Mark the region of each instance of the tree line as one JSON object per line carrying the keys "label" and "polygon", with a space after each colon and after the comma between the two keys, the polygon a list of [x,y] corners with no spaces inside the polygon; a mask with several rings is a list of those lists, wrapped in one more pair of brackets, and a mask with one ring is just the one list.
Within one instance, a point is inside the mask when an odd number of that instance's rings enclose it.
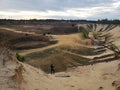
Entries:
{"label": "tree line", "polygon": [[54,24],[55,22],[55,24],[64,23],[71,23],[69,24],[73,23],[71,24],[82,23],[93,23],[108,24],[120,24],[120,20],[118,19],[109,20],[107,19],[100,19],[102,20],[99,19],[95,21],[96,20],[64,20],[50,19],[43,19],[45,20],[41,19],[42,20],[35,19],[25,20],[21,20],[7,19],[0,19],[0,25],[14,25],[29,24],[52,24],[50,23]]}

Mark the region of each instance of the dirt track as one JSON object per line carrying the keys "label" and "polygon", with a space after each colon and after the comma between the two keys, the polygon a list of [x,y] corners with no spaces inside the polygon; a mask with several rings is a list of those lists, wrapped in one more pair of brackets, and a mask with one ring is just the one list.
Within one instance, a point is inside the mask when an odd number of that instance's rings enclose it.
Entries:
{"label": "dirt track", "polygon": [[53,45],[48,46],[41,48],[32,49],[28,50],[25,50],[19,53],[24,56],[28,54],[42,51],[53,48],[59,46],[63,45],[62,46],[64,45],[73,46],[76,44],[74,40],[75,38],[75,40],[80,38],[79,37],[77,34],[73,34],[69,35],[54,35],[53,37],[57,38],[58,41],[59,42]]}
{"label": "dirt track", "polygon": [[26,32],[18,31],[14,29],[4,27],[0,27],[0,29],[11,31],[17,33],[30,34],[36,34],[33,32]]}

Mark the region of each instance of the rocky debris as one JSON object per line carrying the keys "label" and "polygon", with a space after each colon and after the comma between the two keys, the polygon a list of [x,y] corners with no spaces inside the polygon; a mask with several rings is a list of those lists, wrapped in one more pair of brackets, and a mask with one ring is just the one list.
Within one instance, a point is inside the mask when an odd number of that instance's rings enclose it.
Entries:
{"label": "rocky debris", "polygon": [[57,77],[64,77],[62,78],[70,77],[70,75],[66,74],[58,74],[54,76]]}
{"label": "rocky debris", "polygon": [[112,82],[112,86],[116,87],[116,90],[120,90],[120,80],[116,81],[114,81]]}
{"label": "rocky debris", "polygon": [[120,81],[113,81],[112,84],[112,86],[118,87],[120,85]]}

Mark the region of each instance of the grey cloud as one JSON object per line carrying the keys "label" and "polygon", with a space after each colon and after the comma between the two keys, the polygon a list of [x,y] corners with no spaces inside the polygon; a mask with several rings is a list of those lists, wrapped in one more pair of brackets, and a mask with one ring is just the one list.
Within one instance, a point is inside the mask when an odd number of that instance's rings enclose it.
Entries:
{"label": "grey cloud", "polygon": [[120,13],[118,12],[103,12],[105,13],[97,14],[96,15],[86,18],[87,19],[95,20],[98,19],[106,19],[104,18],[111,19],[120,19]]}
{"label": "grey cloud", "polygon": [[0,3],[0,10],[15,10],[13,9],[20,10],[34,10],[39,11],[54,10],[63,10],[67,8],[67,9],[70,8],[78,8],[83,7],[81,8],[86,7],[91,7],[100,5],[104,5],[109,4],[113,2],[113,0],[1,0]]}
{"label": "grey cloud", "polygon": [[[0,0],[0,11],[4,11],[5,13],[10,12],[19,13],[19,11],[33,11],[39,13],[43,12],[46,14],[39,14],[43,16],[44,16],[44,15],[48,17],[48,18],[52,18],[69,19],[82,19],[82,17],[82,16],[77,15],[77,12],[79,13],[78,14],[84,12],[83,15],[90,14],[85,17],[83,17],[83,19],[90,19],[107,18],[119,18],[120,16],[120,6],[116,8],[112,7],[112,4],[117,1],[120,1],[118,0]],[[66,16],[64,15],[62,14],[63,15],[58,15],[59,13],[56,15],[57,14],[54,14],[58,12],[65,12],[65,13],[70,15]],[[115,11],[108,11],[108,12],[103,9],[107,9],[106,8],[104,8],[104,7],[108,7],[108,10],[110,7],[115,9],[112,9]],[[103,7],[102,9],[103,10],[98,9],[94,10],[92,9],[94,11],[90,11],[91,9],[92,8],[96,7],[95,8],[99,7]],[[51,13],[46,13],[49,11],[55,11],[51,16]],[[86,7],[88,9],[90,9],[85,11]],[[70,9],[73,9],[71,8],[75,9],[74,11]],[[70,10],[70,12],[67,12],[67,10]],[[74,13],[74,15],[71,15],[71,13]],[[83,11],[81,10],[79,10],[79,9],[83,9]],[[4,16],[4,12],[2,15]],[[74,12],[75,10],[75,14]],[[23,17],[22,15],[21,17]],[[78,7],[78,10],[77,9]],[[89,11],[91,12],[88,12]],[[97,12],[99,13],[96,13]]]}

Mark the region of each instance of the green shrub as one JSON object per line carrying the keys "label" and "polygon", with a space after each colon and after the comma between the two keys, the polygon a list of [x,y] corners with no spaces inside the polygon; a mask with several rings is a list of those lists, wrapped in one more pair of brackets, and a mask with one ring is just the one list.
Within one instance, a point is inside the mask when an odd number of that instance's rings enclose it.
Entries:
{"label": "green shrub", "polygon": [[25,60],[26,59],[22,56],[21,56],[17,53],[16,52],[16,57],[20,62],[24,62]]}
{"label": "green shrub", "polygon": [[82,35],[82,37],[86,39],[87,38],[89,38],[89,33],[90,31],[86,29],[85,29],[81,31]]}

